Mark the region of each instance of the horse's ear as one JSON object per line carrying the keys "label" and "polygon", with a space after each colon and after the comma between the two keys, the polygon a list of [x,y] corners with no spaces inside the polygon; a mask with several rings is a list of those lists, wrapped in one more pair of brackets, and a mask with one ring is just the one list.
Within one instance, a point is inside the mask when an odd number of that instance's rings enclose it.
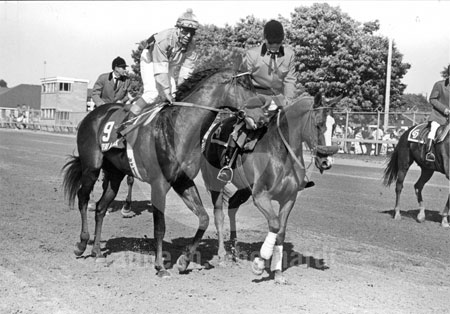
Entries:
{"label": "horse's ear", "polygon": [[332,107],[336,105],[336,104],[340,102],[340,101],[343,97],[343,95],[340,95],[340,96],[330,99],[328,99],[326,100],[327,106]]}
{"label": "horse's ear", "polygon": [[314,96],[314,103],[313,107],[316,108],[321,106],[322,104],[323,96],[322,98],[322,94],[323,93],[319,92]]}
{"label": "horse's ear", "polygon": [[232,54],[233,70],[234,73],[238,73],[241,66],[243,60],[243,56],[241,52],[237,50],[233,50]]}

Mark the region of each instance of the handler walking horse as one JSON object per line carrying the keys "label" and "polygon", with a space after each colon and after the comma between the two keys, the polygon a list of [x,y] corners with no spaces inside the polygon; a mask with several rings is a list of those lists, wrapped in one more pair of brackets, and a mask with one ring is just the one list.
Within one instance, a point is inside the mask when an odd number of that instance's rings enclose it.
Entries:
{"label": "handler walking horse", "polygon": [[[186,103],[164,107],[151,122],[136,129],[137,137],[133,150],[136,167],[143,181],[151,184],[151,198],[153,205],[154,235],[156,242],[155,266],[159,276],[171,275],[164,267],[162,256],[162,246],[165,233],[165,219],[166,195],[171,187],[181,197],[190,210],[198,216],[199,226],[191,244],[178,259],[176,265],[179,271],[185,271],[209,223],[209,217],[204,208],[193,180],[200,170],[201,148],[201,140],[220,110],[213,108],[232,107],[255,94],[250,89],[248,76],[233,77],[231,69],[211,74],[204,79],[205,71],[198,73],[179,88],[180,93],[186,89],[190,90],[189,84],[198,77],[203,77],[202,81],[185,97],[176,97],[183,99]],[[91,254],[99,261],[104,261],[105,257],[101,252],[100,245],[103,220],[108,206],[114,199],[124,176],[133,174],[128,159],[127,152],[122,149],[112,149],[102,153],[100,139],[106,122],[113,112],[120,109],[121,105],[109,104],[97,108],[86,116],[79,126],[77,137],[78,156],[72,156],[63,168],[64,172],[63,187],[70,204],[72,207],[77,196],[82,221],[80,239],[76,245],[74,253],[78,256],[83,254],[87,246],[89,235],[86,211],[90,193],[99,174],[100,168],[104,170],[103,194],[97,205],[95,216],[95,236]],[[227,80],[228,84],[223,83]]]}
{"label": "handler walking horse", "polygon": [[[322,146],[325,142],[324,134],[326,127],[326,105],[321,95],[317,94],[314,98],[309,96],[300,98],[294,103],[286,107],[273,119],[269,122],[266,132],[256,145],[252,153],[245,153],[237,158],[237,168],[231,182],[239,189],[230,198],[228,202],[229,206],[231,237],[232,242],[236,242],[236,229],[235,216],[239,207],[251,196],[255,205],[268,221],[269,233],[261,248],[261,257],[266,260],[272,258],[271,269],[275,274],[275,280],[279,283],[286,283],[282,270],[282,254],[288,217],[295,203],[299,191],[305,187],[305,169],[303,159],[302,145],[304,141],[315,154],[316,166],[322,171],[331,167],[326,157],[336,152],[337,148],[328,151]],[[217,175],[221,166],[220,162],[222,153],[225,148],[215,141],[211,142],[212,133],[207,139],[204,153],[205,157],[201,164],[202,174],[207,188],[210,192],[214,206],[215,223],[218,233],[219,248],[218,252],[219,258],[223,258],[226,252],[224,244],[223,229],[224,216],[223,211],[223,194],[225,183],[217,179]],[[264,269],[264,261],[255,258],[253,268],[255,273],[261,274]],[[272,200],[279,202],[279,214],[272,206]],[[225,143],[228,138],[228,133],[220,136]],[[320,150],[326,154],[319,157]],[[337,99],[329,104],[334,104]]]}
{"label": "handler walking horse", "polygon": [[[425,207],[423,202],[422,191],[424,186],[431,178],[435,171],[445,174],[446,178],[449,179],[449,127],[448,120],[446,125],[440,127],[438,130],[434,147],[435,153],[435,162],[426,161],[426,147],[424,139],[426,139],[428,132],[427,123],[412,127],[405,132],[400,138],[398,143],[389,159],[384,172],[383,182],[385,186],[389,186],[396,180],[396,198],[394,211],[395,211],[394,217],[397,221],[401,219],[400,206],[400,195],[402,191],[405,177],[412,163],[415,162],[421,167],[421,174],[418,180],[414,185],[415,192],[419,206],[419,212],[416,221],[421,222],[425,221]],[[448,218],[450,193],[446,205],[442,212],[442,219],[441,226],[449,228]]]}

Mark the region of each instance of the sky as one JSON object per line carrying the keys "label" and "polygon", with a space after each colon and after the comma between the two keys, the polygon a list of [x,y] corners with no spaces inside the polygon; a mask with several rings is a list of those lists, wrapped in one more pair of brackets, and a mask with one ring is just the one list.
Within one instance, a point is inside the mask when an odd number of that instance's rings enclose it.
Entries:
{"label": "sky", "polygon": [[118,56],[124,57],[128,64],[132,64],[131,51],[136,49],[138,42],[147,38],[154,33],[174,26],[177,19],[187,8],[191,8],[201,24],[212,24],[222,27],[226,24],[233,25],[241,19],[251,15],[261,19],[275,19],[281,16],[290,19],[290,15],[298,6],[310,6],[316,2],[326,2],[335,7],[339,7],[352,18],[362,23],[379,19],[381,26],[379,34],[392,37],[396,46],[404,56],[403,61],[411,64],[411,68],[402,80],[407,86],[405,93],[429,94],[435,82],[441,79],[440,72],[450,61],[450,21],[447,16],[450,11],[450,0],[406,1],[368,1],[364,0],[330,1],[300,1],[48,1],[0,1],[0,79],[4,79],[10,88],[20,84],[40,84],[40,78],[58,76],[89,80],[90,89],[100,74],[111,71],[111,61]]}

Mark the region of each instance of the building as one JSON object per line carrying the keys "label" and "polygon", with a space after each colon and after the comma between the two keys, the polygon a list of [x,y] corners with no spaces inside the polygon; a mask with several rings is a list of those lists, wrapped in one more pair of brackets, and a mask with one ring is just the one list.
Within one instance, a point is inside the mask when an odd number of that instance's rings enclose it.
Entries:
{"label": "building", "polygon": [[41,79],[42,88],[40,97],[41,107],[41,123],[67,125],[76,125],[83,119],[86,114],[86,103],[88,96],[88,80],[63,77],[51,77]]}
{"label": "building", "polygon": [[39,117],[39,112],[41,104],[41,88],[39,85],[21,84],[11,88],[4,87],[0,87],[0,120],[5,121],[9,121],[11,116],[17,116],[17,108],[26,111],[35,113],[30,115],[31,119]]}

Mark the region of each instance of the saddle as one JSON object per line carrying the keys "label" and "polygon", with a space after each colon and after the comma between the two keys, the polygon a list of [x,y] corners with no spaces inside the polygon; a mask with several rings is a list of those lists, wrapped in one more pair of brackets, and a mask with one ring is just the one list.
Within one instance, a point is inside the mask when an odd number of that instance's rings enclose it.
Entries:
{"label": "saddle", "polygon": [[[426,123],[422,123],[414,127],[409,133],[408,137],[408,141],[421,144],[425,144],[427,140],[429,132],[430,132],[429,124],[428,122]],[[437,129],[436,136],[434,142],[435,144],[443,141],[448,133],[449,133],[450,127],[449,123],[442,125]]]}

